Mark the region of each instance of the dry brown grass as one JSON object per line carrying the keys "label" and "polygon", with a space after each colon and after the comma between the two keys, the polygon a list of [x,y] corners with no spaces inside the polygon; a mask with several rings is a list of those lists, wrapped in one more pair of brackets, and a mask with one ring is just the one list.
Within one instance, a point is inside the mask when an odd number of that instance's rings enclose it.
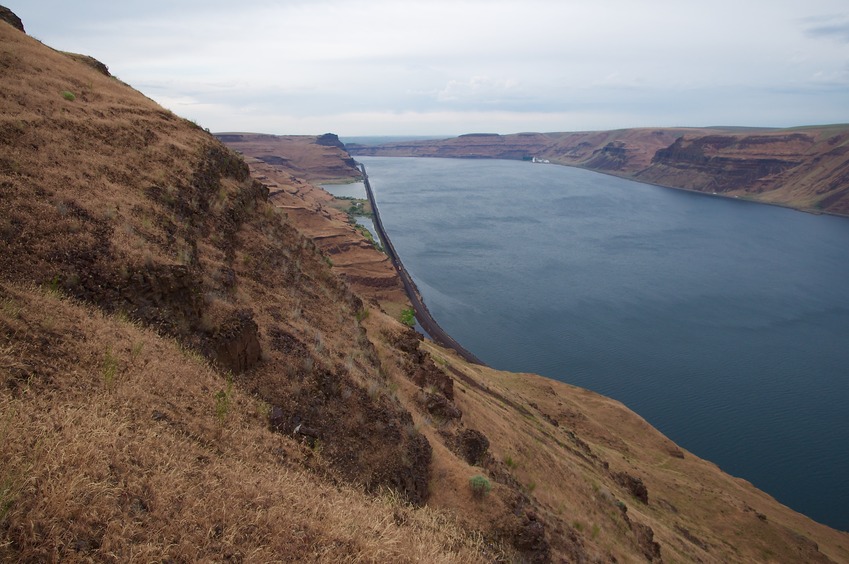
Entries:
{"label": "dry brown grass", "polygon": [[[327,483],[304,466],[322,467],[319,455],[289,437],[267,431],[264,403],[234,387],[223,422],[216,414],[214,393],[227,387],[224,378],[195,354],[136,325],[38,289],[27,290],[3,285],[0,318],[0,478],[3,514],[0,523],[0,557],[24,560],[86,560],[149,561],[153,560],[206,561],[231,558],[253,561],[399,561],[422,562],[477,561],[482,539],[462,531],[450,514],[432,509],[414,509],[392,493],[368,497],[359,488]],[[51,360],[73,354],[72,363],[52,365]],[[105,378],[110,366],[116,366],[111,382]]]}

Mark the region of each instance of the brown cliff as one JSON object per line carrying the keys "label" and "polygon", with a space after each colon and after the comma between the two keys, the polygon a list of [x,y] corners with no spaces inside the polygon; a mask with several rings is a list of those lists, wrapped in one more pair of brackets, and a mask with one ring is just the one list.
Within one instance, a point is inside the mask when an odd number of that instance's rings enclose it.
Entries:
{"label": "brown cliff", "polygon": [[367,147],[354,145],[350,151],[355,155],[412,156],[527,159],[534,157],[547,159],[554,163],[581,167],[663,186],[693,190],[744,198],[801,209],[847,215],[849,211],[849,125],[803,127],[790,129],[692,128],[668,128],[634,129],[594,132],[467,136],[435,141],[419,141]]}

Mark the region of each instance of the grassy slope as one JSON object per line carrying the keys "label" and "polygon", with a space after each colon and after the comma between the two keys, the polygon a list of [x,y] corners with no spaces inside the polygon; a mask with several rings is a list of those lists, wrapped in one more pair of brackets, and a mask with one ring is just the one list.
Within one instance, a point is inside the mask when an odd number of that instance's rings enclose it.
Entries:
{"label": "grassy slope", "polygon": [[450,515],[431,509],[412,509],[394,494],[366,495],[363,490],[319,478],[325,470],[320,454],[290,437],[267,430],[268,404],[235,386],[222,404],[215,394],[228,391],[227,379],[197,354],[141,326],[45,290],[1,284],[0,295],[0,374],[3,378],[0,411],[0,560],[42,561],[88,559],[123,561],[207,561],[231,559],[257,561],[476,561],[481,549],[480,539],[458,529]]}
{"label": "grassy slope", "polygon": [[[411,417],[383,390],[388,386],[357,317],[363,304],[332,273],[312,242],[286,223],[284,214],[265,202],[263,187],[247,177],[247,166],[200,128],[171,114],[119,82],[0,23],[0,76],[2,83],[0,125],[0,267],[4,305],[0,319],[0,370],[3,426],[0,552],[4,557],[40,560],[57,557],[221,559],[230,554],[295,560],[321,556],[375,560],[420,554],[425,558],[469,558],[466,532],[434,513],[432,521],[440,531],[427,541],[429,510],[417,510],[407,518],[404,497],[421,503],[428,472],[426,442],[407,423]],[[229,416],[219,423],[215,413],[227,391],[223,368],[240,369],[254,367],[236,376]],[[403,493],[390,503],[371,497],[391,485]],[[215,370],[182,349],[201,352],[220,363]],[[269,432],[269,416],[279,410],[274,436]],[[313,435],[292,433],[301,422]],[[355,493],[341,483],[361,484]]]}
{"label": "grassy slope", "polygon": [[[375,306],[368,309],[334,275],[313,244],[298,233],[247,176],[247,168],[198,127],[181,120],[114,79],[0,24],[0,188],[0,558],[12,560],[208,560],[471,561],[498,558],[643,561],[654,554],[652,534],[664,559],[689,561],[822,560],[849,561],[849,538],[791,512],[752,487],[681,451],[622,405],[591,393],[531,376],[502,373],[465,364],[431,344],[419,345],[406,329]],[[474,428],[489,437],[489,452],[469,462],[461,443]],[[469,477],[480,472],[492,479],[493,491],[482,500],[471,494]],[[624,472],[648,487],[648,506],[637,500],[620,482]],[[232,387],[220,363],[236,359],[235,370]],[[424,436],[433,454],[422,456]],[[308,425],[315,435],[293,432]],[[404,498],[428,504],[413,508]]]}

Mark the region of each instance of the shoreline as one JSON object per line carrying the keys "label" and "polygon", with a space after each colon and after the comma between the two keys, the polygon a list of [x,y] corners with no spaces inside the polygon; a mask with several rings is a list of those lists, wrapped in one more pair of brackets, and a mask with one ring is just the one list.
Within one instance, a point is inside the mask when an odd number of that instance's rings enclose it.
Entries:
{"label": "shoreline", "polygon": [[372,221],[386,252],[395,268],[413,307],[416,319],[433,341],[445,347],[453,350],[465,360],[476,365],[486,366],[486,364],[449,335],[436,321],[429,311],[415,283],[403,264],[384,228],[365,167],[364,163],[356,162],[362,174],[367,198],[373,210]]}

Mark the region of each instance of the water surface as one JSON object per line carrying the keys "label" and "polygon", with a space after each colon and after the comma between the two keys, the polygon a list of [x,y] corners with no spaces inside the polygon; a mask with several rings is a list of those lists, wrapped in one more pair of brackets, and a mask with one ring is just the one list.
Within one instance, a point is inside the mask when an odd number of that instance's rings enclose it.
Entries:
{"label": "water surface", "polygon": [[849,220],[656,187],[574,168],[506,161],[363,157],[387,232],[436,320],[465,347],[495,368],[534,372],[599,392],[622,401],[683,447],[748,480],[791,507],[833,527],[849,530],[849,315]]}
{"label": "water surface", "polygon": [[365,187],[363,182],[352,182],[354,183],[340,184],[324,184],[320,187],[332,195],[339,198],[351,198],[366,199]]}

